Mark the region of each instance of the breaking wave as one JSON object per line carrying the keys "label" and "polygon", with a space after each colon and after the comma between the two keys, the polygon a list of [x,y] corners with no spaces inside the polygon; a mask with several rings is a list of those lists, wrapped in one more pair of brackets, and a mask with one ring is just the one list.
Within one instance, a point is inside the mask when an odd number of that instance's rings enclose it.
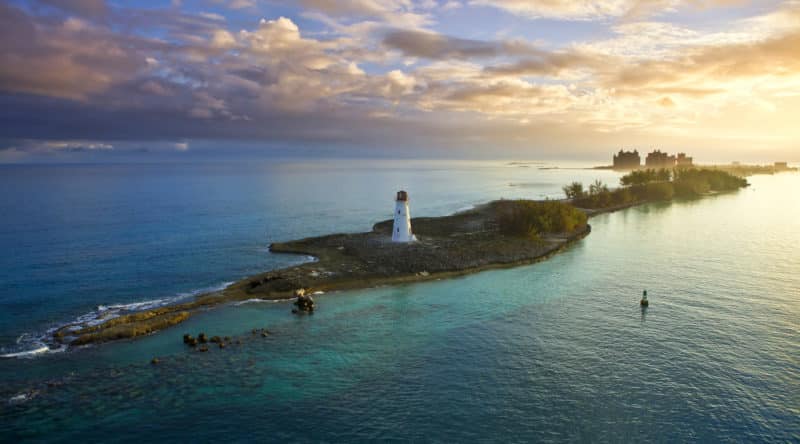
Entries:
{"label": "breaking wave", "polygon": [[148,310],[177,303],[202,294],[221,291],[234,282],[226,282],[219,285],[197,289],[192,291],[179,293],[174,296],[136,302],[99,305],[94,310],[83,314],[71,321],[53,326],[43,333],[24,333],[18,337],[14,346],[10,347],[0,347],[0,358],[31,358],[51,353],[62,352],[66,350],[68,346],[57,343],[53,337],[56,332],[66,327],[71,331],[76,331],[89,326],[95,326],[124,315],[136,312]]}

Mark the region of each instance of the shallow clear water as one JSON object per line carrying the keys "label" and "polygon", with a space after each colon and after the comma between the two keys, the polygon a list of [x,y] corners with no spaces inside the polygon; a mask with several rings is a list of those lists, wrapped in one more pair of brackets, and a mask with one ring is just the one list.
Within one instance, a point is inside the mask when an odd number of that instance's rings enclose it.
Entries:
{"label": "shallow clear water", "polygon": [[[166,441],[180,439],[353,441],[381,439],[451,441],[800,441],[800,199],[800,174],[751,177],[751,189],[696,201],[638,207],[592,219],[593,233],[567,251],[540,264],[427,283],[330,294],[317,298],[318,312],[312,317],[291,317],[287,303],[253,303],[204,312],[176,329],[134,341],[27,359],[0,360],[3,398],[28,394],[30,398],[0,405],[0,437],[67,441],[104,439]],[[403,186],[411,191],[413,215],[441,215],[492,198],[557,196],[562,183],[599,177],[614,183],[616,175],[610,172],[509,167],[500,163],[381,164],[321,164],[120,167],[110,175],[101,167],[55,167],[37,182],[41,170],[2,170],[3,186],[16,182],[27,198],[3,196],[2,209],[17,209],[3,224],[3,260],[0,278],[3,343],[13,343],[19,333],[72,319],[97,305],[167,297],[301,259],[267,254],[264,249],[270,241],[334,231],[360,231],[388,215],[394,190]],[[179,338],[184,331],[237,336],[244,344],[198,354],[185,349]],[[637,304],[642,288],[648,288],[652,305],[644,313]],[[263,326],[273,331],[267,339],[249,332]],[[158,366],[148,364],[153,355],[162,358]]]}

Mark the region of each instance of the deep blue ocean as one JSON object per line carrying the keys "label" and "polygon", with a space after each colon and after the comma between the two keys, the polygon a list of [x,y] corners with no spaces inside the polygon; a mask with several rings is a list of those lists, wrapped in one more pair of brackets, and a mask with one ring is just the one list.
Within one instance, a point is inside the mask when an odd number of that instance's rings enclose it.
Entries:
{"label": "deep blue ocean", "polygon": [[[286,302],[232,305],[201,313],[176,328],[134,341],[0,360],[0,441],[93,442],[329,441],[544,442],[582,441],[661,442],[800,442],[800,198],[800,174],[750,177],[751,188],[700,200],[647,205],[591,219],[593,233],[563,253],[539,264],[426,283],[319,295],[314,317],[294,317]],[[409,190],[412,217],[444,215],[496,198],[560,198],[562,184],[600,179],[614,186],[620,176],[610,171],[552,168],[556,164],[458,161],[285,160],[253,163],[116,165],[0,166],[0,354],[23,351],[46,339],[48,330],[78,319],[95,319],[120,310],[174,302],[252,274],[310,259],[268,253],[270,242],[343,231],[360,232],[391,216],[396,190]],[[184,331],[241,337],[242,345],[198,354],[180,342]],[[637,302],[645,287],[652,305],[643,312]],[[252,329],[267,327],[273,334],[266,339],[250,333]]]}

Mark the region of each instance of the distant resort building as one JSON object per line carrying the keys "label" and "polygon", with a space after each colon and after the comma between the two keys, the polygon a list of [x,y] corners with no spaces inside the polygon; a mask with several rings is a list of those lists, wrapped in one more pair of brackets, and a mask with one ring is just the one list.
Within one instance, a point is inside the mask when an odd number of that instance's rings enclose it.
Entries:
{"label": "distant resort building", "polygon": [[645,161],[646,168],[658,169],[665,168],[673,168],[676,164],[676,156],[657,150],[648,154]]}
{"label": "distant resort building", "polygon": [[626,151],[620,150],[619,153],[613,156],[613,168],[616,170],[629,170],[636,169],[640,168],[641,164],[641,158],[637,150],[631,151]]}
{"label": "distant resort building", "polygon": [[[685,168],[693,166],[693,158],[686,155],[686,153],[680,153],[673,155],[659,150],[655,150],[647,155],[644,167],[650,169],[660,169]],[[640,155],[638,150],[630,151],[620,150],[618,153],[613,155],[613,170],[633,170],[642,168]]]}
{"label": "distant resort building", "polygon": [[687,157],[686,153],[678,153],[676,160],[676,167],[692,167],[693,165],[693,158],[691,157]]}

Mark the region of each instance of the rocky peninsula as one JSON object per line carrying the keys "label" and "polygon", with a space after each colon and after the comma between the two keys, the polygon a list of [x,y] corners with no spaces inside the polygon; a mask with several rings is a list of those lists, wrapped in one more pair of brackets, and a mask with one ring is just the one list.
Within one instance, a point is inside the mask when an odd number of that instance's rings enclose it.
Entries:
{"label": "rocky peninsula", "polygon": [[124,315],[96,325],[68,325],[55,332],[54,339],[58,342],[73,345],[83,345],[141,336],[179,324],[200,310],[226,303],[254,299],[276,300],[293,298],[296,290],[303,289],[307,292],[326,292],[432,280],[468,274],[484,270],[522,265],[542,260],[589,234],[590,230],[585,213],[566,203],[549,201],[553,205],[578,218],[577,222],[566,230],[541,231],[535,234],[520,236],[503,230],[502,217],[514,209],[517,201],[497,200],[470,210],[443,217],[425,217],[411,219],[417,242],[397,243],[391,241],[392,219],[376,223],[368,233],[338,234],[274,243],[270,246],[270,252],[309,255],[319,260],[287,268],[270,271],[240,280],[221,291],[200,295],[192,301]]}
{"label": "rocky peninsula", "polygon": [[441,217],[413,218],[411,222],[417,240],[413,242],[392,242],[392,220],[379,221],[369,232],[331,235],[274,243],[270,247],[271,252],[313,256],[319,260],[287,268],[270,271],[243,279],[222,290],[201,295],[189,302],[126,314],[98,324],[72,324],[61,328],[53,334],[54,341],[62,344],[82,345],[141,336],[179,324],[198,311],[226,303],[253,299],[270,300],[292,299],[298,289],[307,294],[431,280],[468,274],[490,269],[517,266],[542,260],[562,250],[590,233],[589,217],[650,202],[697,198],[737,190],[749,185],[745,178],[723,171],[710,169],[637,170],[621,178],[621,187],[613,190],[597,180],[584,191],[583,184],[575,182],[564,187],[565,201],[496,200],[467,211]]}

